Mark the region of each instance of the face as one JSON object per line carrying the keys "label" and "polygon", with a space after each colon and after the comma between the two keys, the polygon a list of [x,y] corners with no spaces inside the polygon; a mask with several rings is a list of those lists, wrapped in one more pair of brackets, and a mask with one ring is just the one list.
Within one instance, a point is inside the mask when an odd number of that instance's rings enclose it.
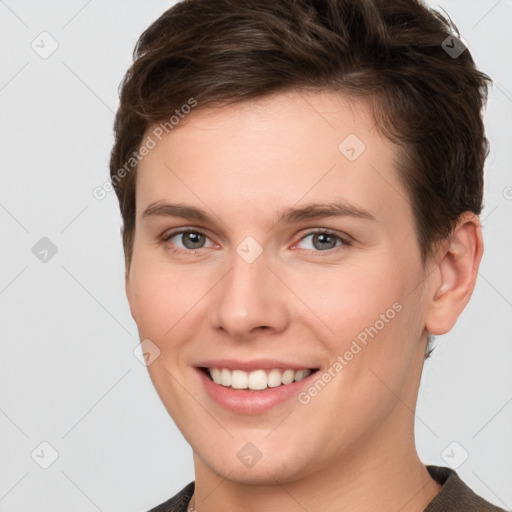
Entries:
{"label": "face", "polygon": [[271,483],[275,474],[283,484],[315,474],[326,476],[337,466],[379,455],[392,457],[402,439],[412,439],[414,408],[425,348],[425,290],[423,270],[409,198],[396,173],[398,148],[379,135],[368,106],[331,92],[305,94],[292,92],[216,110],[197,108],[159,142],[139,164],[136,193],[136,226],[132,260],[126,285],[129,302],[141,338],[151,345],[153,355],[148,370],[159,396],[194,451],[196,471],[212,472],[238,482]]}

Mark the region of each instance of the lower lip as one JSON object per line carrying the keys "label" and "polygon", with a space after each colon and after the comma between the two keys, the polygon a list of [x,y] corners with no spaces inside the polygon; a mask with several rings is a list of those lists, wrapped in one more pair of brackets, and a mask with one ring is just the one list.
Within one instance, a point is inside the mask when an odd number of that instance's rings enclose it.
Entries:
{"label": "lower lip", "polygon": [[208,378],[202,370],[196,369],[202,381],[204,387],[209,396],[218,404],[223,407],[234,412],[246,415],[254,415],[263,413],[270,410],[279,404],[285,401],[297,396],[301,389],[309,384],[310,379],[317,373],[315,372],[300,381],[289,384],[263,390],[259,391],[239,390],[217,384]]}

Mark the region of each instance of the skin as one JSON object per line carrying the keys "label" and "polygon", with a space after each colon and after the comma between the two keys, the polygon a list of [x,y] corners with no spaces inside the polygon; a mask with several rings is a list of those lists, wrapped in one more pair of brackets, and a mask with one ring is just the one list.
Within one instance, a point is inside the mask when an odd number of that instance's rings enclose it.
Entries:
{"label": "skin", "polygon": [[[472,294],[483,247],[479,218],[467,212],[425,268],[422,264],[408,196],[394,169],[400,148],[380,136],[367,105],[333,92],[291,92],[218,109],[195,109],[140,162],[137,178],[136,228],[132,259],[126,278],[126,293],[141,339],[149,338],[161,352],[147,370],[162,401],[193,450],[196,482],[195,507],[199,512],[316,510],[329,511],[423,511],[440,489],[417,455],[414,440],[414,415],[428,332],[439,335],[450,331]],[[373,325],[396,302],[403,307],[306,406],[294,398],[258,415],[239,414],[222,408],[207,395],[193,365],[210,358],[250,359],[272,358],[326,371],[365,328]],[[342,200],[370,212],[376,220],[344,216],[289,223],[275,223],[283,208]],[[207,211],[213,221],[142,215],[148,206],[159,201],[192,205]],[[350,162],[337,147],[350,134],[355,134],[367,147],[357,159]],[[247,263],[235,249],[248,236],[252,236],[264,251],[253,263]],[[193,254],[190,239],[181,235],[162,240],[176,227],[206,234],[202,248]],[[310,233],[321,228],[351,239],[351,245],[318,243]],[[250,469],[241,463],[236,453],[250,441],[263,455]]]}

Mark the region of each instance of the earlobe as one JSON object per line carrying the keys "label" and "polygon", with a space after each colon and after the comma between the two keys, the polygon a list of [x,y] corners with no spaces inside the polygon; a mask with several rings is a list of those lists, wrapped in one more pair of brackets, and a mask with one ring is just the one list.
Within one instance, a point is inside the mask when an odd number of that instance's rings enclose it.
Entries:
{"label": "earlobe", "polygon": [[425,328],[430,334],[437,335],[445,334],[451,330],[469,301],[475,285],[479,266],[483,252],[483,242],[479,218],[471,212],[465,212],[460,218],[455,228],[447,240],[443,243],[438,252],[437,275],[441,278],[436,281],[435,288],[431,290],[427,312]]}

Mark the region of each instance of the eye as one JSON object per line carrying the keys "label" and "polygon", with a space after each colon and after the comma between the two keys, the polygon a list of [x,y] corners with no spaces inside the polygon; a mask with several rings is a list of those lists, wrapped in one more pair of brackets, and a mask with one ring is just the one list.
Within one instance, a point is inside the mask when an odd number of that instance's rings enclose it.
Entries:
{"label": "eye", "polygon": [[[174,252],[183,254],[188,253],[193,253],[206,247],[205,244],[209,239],[206,235],[201,232],[192,230],[181,230],[165,234],[162,240],[165,242],[170,242],[171,247],[168,248]],[[181,248],[179,245],[181,242]]]}
{"label": "eye", "polygon": [[[204,233],[194,230],[181,229],[181,230],[171,232],[163,236],[162,241],[169,244],[168,249],[173,252],[181,254],[193,254],[202,250],[202,249],[214,247],[215,245]],[[299,245],[308,239],[310,240],[303,249],[318,253],[319,252],[336,252],[351,245],[351,239],[327,230],[318,230],[309,233],[302,237],[295,245]]]}
{"label": "eye", "polygon": [[351,245],[351,240],[347,237],[343,237],[333,232],[324,230],[319,230],[308,233],[300,239],[299,243],[300,243],[310,238],[310,241],[305,249],[320,252],[330,252],[334,249],[341,249],[344,247]]}

